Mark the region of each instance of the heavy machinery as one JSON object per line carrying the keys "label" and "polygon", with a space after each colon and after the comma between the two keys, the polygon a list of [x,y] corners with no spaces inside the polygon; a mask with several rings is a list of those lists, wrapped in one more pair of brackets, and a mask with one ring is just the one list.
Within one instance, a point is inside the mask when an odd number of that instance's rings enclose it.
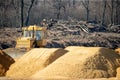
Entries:
{"label": "heavy machinery", "polygon": [[46,27],[42,27],[34,25],[27,27],[23,27],[22,30],[22,36],[19,38],[18,38],[16,42],[17,42],[16,47],[17,48],[31,48],[40,47],[44,47],[46,44]]}

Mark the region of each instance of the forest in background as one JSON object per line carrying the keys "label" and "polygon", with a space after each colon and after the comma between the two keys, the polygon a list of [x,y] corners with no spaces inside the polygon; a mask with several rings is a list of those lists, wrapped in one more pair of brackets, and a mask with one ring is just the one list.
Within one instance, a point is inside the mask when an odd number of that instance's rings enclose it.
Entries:
{"label": "forest in background", "polygon": [[95,21],[104,25],[116,25],[120,24],[120,0],[0,0],[0,27],[18,27],[30,25],[34,24],[39,25],[42,20],[45,19],[49,20],[50,19],[63,20],[67,20],[71,19],[85,21]]}

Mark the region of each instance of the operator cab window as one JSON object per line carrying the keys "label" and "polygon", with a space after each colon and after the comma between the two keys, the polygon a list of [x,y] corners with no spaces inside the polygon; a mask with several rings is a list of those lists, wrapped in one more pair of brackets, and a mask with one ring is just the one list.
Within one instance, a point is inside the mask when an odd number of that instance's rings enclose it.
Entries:
{"label": "operator cab window", "polygon": [[38,30],[36,30],[35,33],[36,40],[41,40],[42,38],[42,31]]}
{"label": "operator cab window", "polygon": [[24,30],[24,32],[23,36],[25,37],[29,37],[29,31],[28,30]]}

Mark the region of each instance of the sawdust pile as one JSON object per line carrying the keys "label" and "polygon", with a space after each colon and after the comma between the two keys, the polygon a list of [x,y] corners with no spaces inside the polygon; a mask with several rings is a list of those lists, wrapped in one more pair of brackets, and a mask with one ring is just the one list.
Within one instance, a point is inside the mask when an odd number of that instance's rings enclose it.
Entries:
{"label": "sawdust pile", "polygon": [[5,76],[6,72],[9,68],[12,63],[14,63],[14,60],[8,55],[4,52],[0,50],[0,76]]}
{"label": "sawdust pile", "polygon": [[[120,67],[120,57],[119,55],[115,53],[115,51],[110,49],[97,47],[69,47],[69,49],[67,47],[68,51],[70,49],[70,52],[69,52],[55,61],[51,64],[42,70],[30,77],[34,79],[37,78],[45,77],[59,76],[75,78],[105,78],[112,77],[116,76],[116,69],[119,65]],[[71,48],[74,48],[72,51]]]}
{"label": "sawdust pile", "polygon": [[47,48],[41,48],[37,49],[32,49],[32,50],[28,52],[24,55],[15,63],[11,66],[9,71],[7,71],[7,76],[9,77],[13,77],[17,78],[16,77],[20,78],[23,77],[21,78],[26,77],[28,77],[32,75],[38,71],[44,68],[55,60],[59,57],[65,54],[67,51],[62,49],[54,48],[49,49]]}
{"label": "sawdust pile", "polygon": [[120,53],[120,48],[118,48],[116,49],[115,50],[119,55]]}
{"label": "sawdust pile", "polygon": [[117,69],[117,76],[115,77],[120,78],[120,67],[118,68]]}
{"label": "sawdust pile", "polygon": [[[117,69],[117,77],[120,78],[120,67],[118,68]],[[120,48],[117,48],[115,51],[120,55]]]}

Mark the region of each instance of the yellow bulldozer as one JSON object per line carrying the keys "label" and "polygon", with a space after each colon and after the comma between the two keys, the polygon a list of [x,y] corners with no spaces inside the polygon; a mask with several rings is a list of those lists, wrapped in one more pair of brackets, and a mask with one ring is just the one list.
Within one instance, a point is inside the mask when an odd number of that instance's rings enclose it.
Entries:
{"label": "yellow bulldozer", "polygon": [[34,25],[30,25],[32,26],[24,27],[22,29],[22,36],[21,37],[17,39],[16,44],[16,48],[32,48],[39,47],[43,47],[47,44],[46,39],[46,27],[42,27]]}

